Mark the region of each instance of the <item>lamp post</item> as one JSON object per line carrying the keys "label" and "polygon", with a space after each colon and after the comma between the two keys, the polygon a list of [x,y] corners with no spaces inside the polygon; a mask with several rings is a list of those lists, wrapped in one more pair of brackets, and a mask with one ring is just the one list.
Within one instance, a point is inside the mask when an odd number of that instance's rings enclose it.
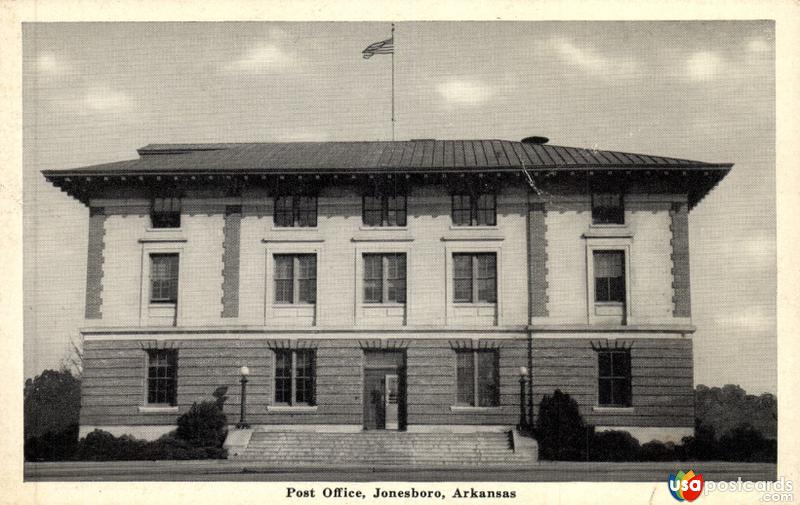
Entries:
{"label": "lamp post", "polygon": [[522,431],[526,430],[527,426],[526,412],[526,408],[525,395],[526,377],[528,373],[528,368],[522,365],[519,369],[520,379],[519,377],[520,393],[520,416],[519,429]]}
{"label": "lamp post", "polygon": [[241,429],[245,429],[251,427],[246,421],[246,385],[248,381],[247,377],[248,377],[250,372],[248,366],[242,366],[240,369],[241,380],[240,378],[241,386],[240,413],[240,421],[236,424],[236,428]]}

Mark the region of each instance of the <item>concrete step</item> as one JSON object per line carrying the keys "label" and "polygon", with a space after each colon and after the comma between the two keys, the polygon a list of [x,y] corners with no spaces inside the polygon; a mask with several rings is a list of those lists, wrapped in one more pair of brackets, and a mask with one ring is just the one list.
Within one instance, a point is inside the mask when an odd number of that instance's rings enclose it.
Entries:
{"label": "concrete step", "polygon": [[451,466],[502,465],[535,462],[535,453],[514,452],[511,433],[417,433],[374,431],[359,433],[319,433],[254,431],[246,448],[231,458],[246,461],[254,461],[279,465],[390,465]]}

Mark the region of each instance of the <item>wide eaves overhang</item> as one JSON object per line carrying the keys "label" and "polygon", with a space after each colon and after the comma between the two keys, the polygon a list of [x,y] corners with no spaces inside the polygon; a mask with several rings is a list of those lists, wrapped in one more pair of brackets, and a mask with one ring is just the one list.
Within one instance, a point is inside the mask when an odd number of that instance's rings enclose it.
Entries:
{"label": "wide eaves overhang", "polygon": [[141,157],[136,159],[61,170],[44,170],[43,175],[53,184],[84,203],[104,187],[143,183],[150,184],[169,181],[173,183],[245,185],[264,181],[265,185],[275,178],[351,178],[403,176],[407,178],[427,178],[433,175],[514,177],[526,185],[528,174],[534,181],[590,175],[641,179],[659,178],[669,185],[678,184],[674,179],[681,179],[680,186],[687,188],[691,205],[695,204],[717,184],[732,168],[732,163],[712,163],[669,157],[501,140],[411,140],[403,141],[248,143],[202,144],[151,144],[137,150]]}

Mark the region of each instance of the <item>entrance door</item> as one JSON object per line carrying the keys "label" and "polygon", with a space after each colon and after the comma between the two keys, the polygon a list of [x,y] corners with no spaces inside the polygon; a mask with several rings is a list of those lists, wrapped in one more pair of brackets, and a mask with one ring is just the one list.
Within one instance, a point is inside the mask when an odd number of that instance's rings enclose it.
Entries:
{"label": "entrance door", "polygon": [[405,429],[405,353],[396,351],[365,351],[363,403],[363,425],[365,430],[386,429]]}
{"label": "entrance door", "polygon": [[395,375],[395,369],[366,369],[364,375],[364,428],[368,430],[373,429],[386,429],[386,379],[387,375]]}

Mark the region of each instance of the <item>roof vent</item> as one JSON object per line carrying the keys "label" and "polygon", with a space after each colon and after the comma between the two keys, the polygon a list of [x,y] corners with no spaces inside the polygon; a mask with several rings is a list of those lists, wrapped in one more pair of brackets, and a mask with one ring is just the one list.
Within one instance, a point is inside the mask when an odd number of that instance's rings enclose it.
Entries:
{"label": "roof vent", "polygon": [[541,136],[528,136],[530,137],[526,137],[521,140],[522,143],[533,144],[539,144],[539,145],[548,143],[549,142],[549,138]]}

